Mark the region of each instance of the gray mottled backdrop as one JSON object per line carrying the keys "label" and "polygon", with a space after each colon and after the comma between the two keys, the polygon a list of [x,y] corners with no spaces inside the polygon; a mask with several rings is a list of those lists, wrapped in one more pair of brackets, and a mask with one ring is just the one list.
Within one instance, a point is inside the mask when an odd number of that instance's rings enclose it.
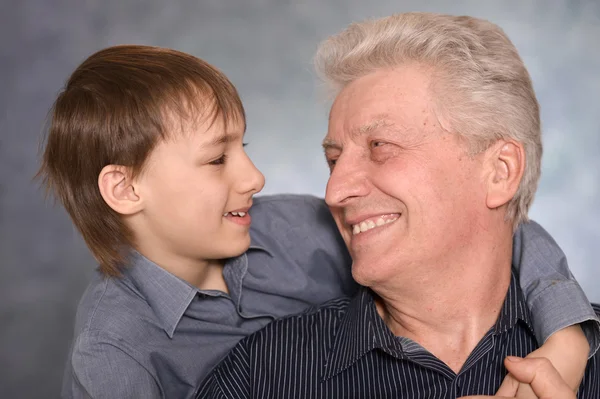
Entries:
{"label": "gray mottled backdrop", "polygon": [[202,57],[222,69],[238,87],[247,108],[249,153],[267,177],[266,193],[295,192],[323,195],[327,174],[319,144],[326,130],[327,104],[321,100],[309,63],[318,41],[354,20],[416,10],[469,14],[487,18],[502,26],[515,43],[531,72],[542,107],[545,151],[541,184],[531,215],[551,232],[567,254],[573,271],[592,301],[600,301],[600,262],[600,101],[600,5],[598,0],[476,1],[309,0],[296,2],[279,0],[216,0],[130,1],[108,0],[1,0],[0,13],[0,397],[13,398],[57,397],[77,301],[95,264],[62,209],[44,203],[41,193],[30,180],[37,168],[39,138],[49,106],[70,72],[90,53],[112,44],[138,43],[172,47]]}

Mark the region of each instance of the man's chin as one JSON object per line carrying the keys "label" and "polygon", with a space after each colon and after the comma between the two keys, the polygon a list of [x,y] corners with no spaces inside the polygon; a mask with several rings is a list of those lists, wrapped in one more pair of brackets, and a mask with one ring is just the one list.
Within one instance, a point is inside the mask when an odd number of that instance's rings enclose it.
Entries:
{"label": "man's chin", "polygon": [[353,262],[352,267],[352,275],[354,280],[358,283],[363,286],[369,287],[376,286],[383,283],[387,280],[389,280],[389,275],[375,260],[371,262],[358,261],[360,262]]}

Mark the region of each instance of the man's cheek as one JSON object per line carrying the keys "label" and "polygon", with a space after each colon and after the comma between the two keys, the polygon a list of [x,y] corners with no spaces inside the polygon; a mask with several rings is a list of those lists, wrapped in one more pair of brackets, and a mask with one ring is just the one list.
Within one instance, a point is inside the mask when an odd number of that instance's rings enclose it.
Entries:
{"label": "man's cheek", "polygon": [[337,227],[342,237],[347,245],[349,244],[351,237],[351,232],[349,228],[343,221],[342,214],[341,216],[341,211],[335,212],[337,211],[332,211],[332,214]]}

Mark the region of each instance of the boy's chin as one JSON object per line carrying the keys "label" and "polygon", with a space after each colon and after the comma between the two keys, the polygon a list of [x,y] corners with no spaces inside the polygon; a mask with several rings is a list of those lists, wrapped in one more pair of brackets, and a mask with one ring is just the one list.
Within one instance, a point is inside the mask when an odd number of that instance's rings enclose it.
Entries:
{"label": "boy's chin", "polygon": [[233,258],[241,255],[245,253],[249,249],[250,245],[250,239],[249,234],[247,238],[248,239],[233,240],[227,243],[227,247],[226,252],[227,252],[223,258]]}

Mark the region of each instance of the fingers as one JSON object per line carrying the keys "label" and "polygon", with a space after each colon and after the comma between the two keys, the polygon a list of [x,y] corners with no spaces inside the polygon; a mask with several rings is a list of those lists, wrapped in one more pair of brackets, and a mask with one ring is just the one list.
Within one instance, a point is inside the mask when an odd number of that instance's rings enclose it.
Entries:
{"label": "fingers", "polygon": [[520,382],[510,374],[507,374],[502,383],[496,394],[496,395],[501,396],[514,397],[518,390]]}
{"label": "fingers", "polygon": [[521,383],[529,384],[539,398],[556,399],[575,399],[575,394],[562,378],[558,372],[553,366],[549,360],[545,358],[528,358],[524,359],[510,356],[505,361],[505,365],[510,374]]}
{"label": "fingers", "polygon": [[518,386],[524,384],[529,384],[536,397],[542,399],[576,399],[575,394],[548,359],[544,358],[521,358],[509,356],[505,361],[505,365],[510,374],[506,376],[495,396],[473,396],[463,397],[460,399],[482,399],[489,398],[503,399],[521,397],[522,393]]}
{"label": "fingers", "polygon": [[539,398],[530,385],[525,383],[521,383],[519,386],[517,393],[514,398],[523,399],[539,399]]}
{"label": "fingers", "polygon": [[538,397],[532,389],[529,384],[525,383],[520,383],[514,376],[509,373],[505,378],[502,383],[500,387],[496,393],[496,397],[499,396],[504,396],[512,398],[527,399],[538,399]]}

